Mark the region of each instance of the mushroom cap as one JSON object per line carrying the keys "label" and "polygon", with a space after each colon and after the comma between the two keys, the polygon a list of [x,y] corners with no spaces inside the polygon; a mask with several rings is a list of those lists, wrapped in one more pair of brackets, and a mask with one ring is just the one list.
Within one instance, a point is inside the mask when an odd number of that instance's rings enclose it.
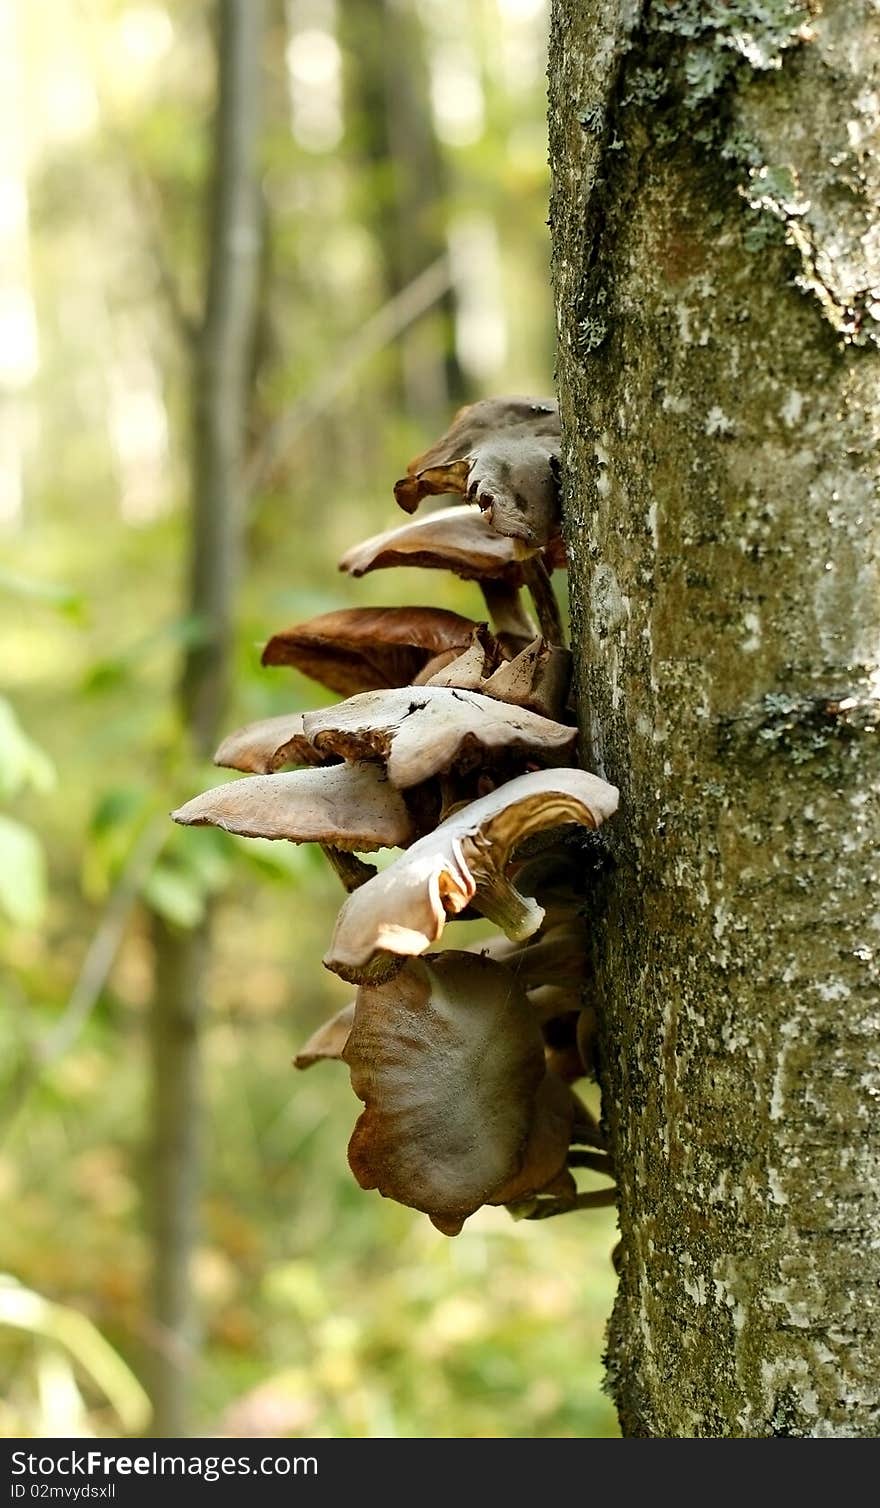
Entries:
{"label": "mushroom cap", "polygon": [[[496,886],[504,892],[512,890],[504,870],[515,847],[534,832],[572,822],[595,828],[616,810],[618,791],[595,775],[577,769],[554,769],[522,775],[459,810],[409,848],[407,852],[349,896],[341,908],[325,962],[328,968],[354,983],[386,976],[395,970],[399,958],[427,953],[443,932],[448,915],[458,914],[471,904],[479,911],[496,913],[493,892]],[[520,938],[535,934],[544,918],[543,907],[512,892],[521,905],[514,930]]]}
{"label": "mushroom cap", "polygon": [[173,820],[183,825],[214,826],[242,836],[289,840],[298,843],[314,841],[348,851],[367,851],[379,848],[405,846],[416,836],[414,824],[402,796],[376,764],[339,764],[272,775],[247,777],[221,785],[198,796],[173,813]]}
{"label": "mushroom cap", "polygon": [[501,1189],[517,1181],[532,1134],[537,1096],[545,1075],[542,1035],[523,992],[500,964],[451,951],[423,961],[411,960],[391,983],[359,989],[353,1027],[342,1056],[350,1068],[353,1089],[365,1106],[349,1144],[349,1163],[360,1185],[427,1213],[446,1233],[456,1233],[465,1219]]}
{"label": "mushroom cap", "polygon": [[304,715],[305,734],[320,753],[349,759],[384,758],[392,782],[402,790],[451,769],[464,771],[493,762],[508,766],[515,761],[557,765],[572,761],[578,730],[543,717],[527,709],[515,708],[477,693],[440,686],[410,687],[363,693],[334,706]]}
{"label": "mushroom cap", "polygon": [[400,566],[448,570],[465,580],[506,579],[516,586],[522,582],[520,559],[523,553],[517,541],[499,534],[491,526],[478,504],[445,507],[371,537],[350,549],[340,560],[340,569],[355,577],[360,577],[374,570]]}
{"label": "mushroom cap", "polygon": [[513,1203],[539,1193],[558,1178],[564,1169],[574,1122],[576,1106],[572,1093],[565,1082],[553,1072],[545,1072],[536,1096],[529,1138],[520,1167],[502,1187],[496,1190],[489,1201],[493,1205]]}
{"label": "mushroom cap", "polygon": [[497,533],[519,540],[529,554],[545,547],[559,531],[560,512],[558,478],[560,431],[558,408],[553,399],[514,396],[481,400],[458,411],[449,430],[433,446],[409,463],[407,476],[395,485],[395,498],[404,510],[413,513],[424,496],[460,492],[481,507]]}
{"label": "mushroom cap", "polygon": [[449,650],[463,651],[478,624],[456,613],[430,607],[350,608],[324,614],[276,634],[267,644],[262,655],[263,665],[290,665],[330,689],[345,696],[375,689],[406,686],[429,660]]}
{"label": "mushroom cap", "polygon": [[219,766],[254,774],[271,774],[288,764],[314,766],[326,762],[303,734],[303,714],[298,712],[284,714],[252,722],[226,736],[214,754],[214,763]]}
{"label": "mushroom cap", "polygon": [[356,1003],[352,1001],[333,1016],[318,1027],[294,1058],[294,1066],[300,1070],[305,1070],[322,1061],[342,1061],[343,1051],[350,1035]]}
{"label": "mushroom cap", "polygon": [[445,686],[475,691],[511,706],[524,707],[545,717],[556,718],[564,709],[571,677],[572,658],[570,652],[560,646],[550,644],[541,637],[536,638],[510,659],[498,660],[498,641],[493,638],[490,645],[486,644],[484,631],[478,629],[470,646],[429,677],[423,673],[420,684]]}

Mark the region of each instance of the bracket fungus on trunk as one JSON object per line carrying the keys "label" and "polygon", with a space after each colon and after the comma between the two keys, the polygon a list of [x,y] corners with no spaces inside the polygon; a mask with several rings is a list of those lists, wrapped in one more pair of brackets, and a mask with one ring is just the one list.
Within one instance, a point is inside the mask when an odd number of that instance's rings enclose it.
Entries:
{"label": "bracket fungus on trunk", "polygon": [[303,713],[288,713],[250,723],[228,735],[221,743],[214,756],[214,764],[250,774],[272,774],[288,765],[310,766],[323,764],[325,760],[303,735]]}
{"label": "bracket fungus on trunk", "polygon": [[[319,843],[348,891],[324,963],[358,988],[357,999],[318,1028],[293,1060],[300,1070],[322,1061],[345,1061],[364,1108],[350,1141],[349,1160],[358,1183],[427,1213],[440,1231],[453,1236],[480,1206],[503,1204],[518,1218],[536,1219],[613,1202],[613,1190],[578,1192],[573,1169],[613,1175],[599,1126],[570,1085],[593,1068],[597,1017],[584,930],[590,870],[602,840],[589,836],[617,809],[617,789],[575,765],[577,729],[567,723],[570,661],[550,572],[566,563],[559,516],[559,417],[552,400],[517,397],[482,400],[458,412],[447,434],[413,463],[394,491],[400,505],[411,512],[425,496],[454,493],[468,500],[373,536],[346,553],[339,566],[354,577],[397,565],[442,569],[480,585],[493,627],[435,607],[347,609],[321,615],[272,637],[262,663],[293,666],[347,699],[330,708],[261,719],[227,736],[214,762],[245,774],[186,803],[172,816],[183,825],[213,825],[244,836]],[[459,951],[432,954],[449,918],[483,915],[507,934]],[[380,848],[404,851],[379,873],[356,855]],[[532,597],[540,634],[523,608],[524,585]]]}
{"label": "bracket fungus on trunk", "polygon": [[518,397],[483,399],[458,411],[448,431],[432,447],[409,463],[406,476],[395,483],[395,498],[405,511],[413,513],[425,496],[454,493],[461,494],[482,508],[496,533],[521,541],[530,551],[545,548],[560,528],[559,470],[560,424],[556,400]]}
{"label": "bracket fungus on trunk", "polygon": [[416,837],[413,820],[402,796],[376,764],[342,763],[315,769],[304,769],[272,775],[247,777],[212,788],[171,814],[180,825],[217,827],[241,836],[325,844],[349,852],[404,846]]}
{"label": "bracket fungus on trunk", "polygon": [[427,607],[344,609],[325,614],[275,634],[263,650],[262,663],[268,666],[293,666],[311,679],[344,696],[378,689],[406,686],[424,665],[439,655],[452,651],[460,653],[467,647],[478,624],[454,612]]}
{"label": "bracket fungus on trunk", "polygon": [[351,1072],[352,1087],[365,1106],[349,1144],[349,1162],[361,1186],[421,1210],[446,1234],[457,1234],[465,1220],[483,1204],[533,1194],[558,1177],[564,1167],[572,1122],[557,1098],[541,1093],[546,1076],[542,1036],[529,1003],[501,965],[465,953],[447,952],[423,961],[411,960],[391,984],[364,986],[358,992],[352,1029],[342,1055]]}
{"label": "bracket fungus on trunk", "polygon": [[507,873],[508,861],[519,844],[536,832],[573,822],[595,829],[616,810],[618,790],[598,777],[581,770],[556,769],[529,773],[507,782],[485,797],[469,803],[348,897],[340,910],[334,935],[324,961],[329,969],[352,982],[381,978],[395,971],[401,958],[426,953],[441,937],[448,916],[455,916],[471,905],[518,941],[532,936],[539,929],[545,912],[537,901],[519,892]]}
{"label": "bracket fungus on trunk", "polygon": [[543,766],[569,763],[573,756],[578,731],[524,708],[513,707],[477,693],[441,686],[427,686],[363,693],[331,707],[304,715],[305,733],[318,752],[348,759],[381,758],[387,765],[389,777],[397,787],[404,790],[443,772],[532,763]]}

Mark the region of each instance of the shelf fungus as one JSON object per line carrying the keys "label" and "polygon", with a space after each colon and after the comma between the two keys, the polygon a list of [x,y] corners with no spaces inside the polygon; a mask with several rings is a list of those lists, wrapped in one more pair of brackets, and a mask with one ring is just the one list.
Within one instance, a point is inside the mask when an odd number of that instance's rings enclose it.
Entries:
{"label": "shelf fungus", "polygon": [[394,688],[409,685],[416,674],[430,661],[448,653],[461,653],[468,645],[478,624],[456,613],[429,607],[345,609],[325,614],[274,635],[263,650],[262,663],[268,666],[292,666],[327,688],[345,696],[381,688]]}
{"label": "shelf fungus", "polygon": [[214,826],[239,835],[304,843],[312,841],[349,852],[404,846],[416,837],[413,820],[402,796],[375,764],[354,763],[244,778],[218,786],[196,797],[172,814],[174,820],[184,826]]}
{"label": "shelf fungus", "polygon": [[426,686],[364,693],[303,717],[306,735],[319,753],[350,759],[383,759],[392,783],[402,790],[420,783],[440,773],[497,767],[509,770],[527,763],[548,766],[571,763],[578,731],[524,708],[512,707],[478,693],[441,686]]}
{"label": "shelf fungus", "polygon": [[303,735],[303,713],[290,713],[255,721],[228,735],[221,743],[214,756],[214,764],[249,774],[271,774],[289,765],[310,766],[324,764],[325,760]]}
{"label": "shelf fungus", "polygon": [[324,965],[352,983],[380,979],[393,973],[404,957],[425,954],[441,937],[447,920],[470,906],[502,928],[509,938],[522,941],[538,931],[545,913],[538,901],[519,892],[507,874],[507,865],[518,844],[536,832],[573,822],[595,829],[616,810],[618,791],[596,776],[580,770],[555,769],[524,774],[462,808],[347,898],[341,909]]}
{"label": "shelf fungus", "polygon": [[511,706],[518,706],[552,719],[560,717],[566,705],[571,677],[571,652],[538,636],[512,658],[499,660],[497,654],[492,656],[477,632],[469,648],[421,683],[429,685],[439,685],[475,691]]}
{"label": "shelf fungus", "polygon": [[548,1085],[542,1036],[525,996],[501,965],[463,953],[450,952],[409,962],[393,982],[359,989],[351,1032],[341,1055],[350,1068],[353,1089],[365,1106],[349,1144],[349,1162],[360,1185],[424,1212],[444,1234],[457,1235],[466,1219],[484,1204],[528,1197],[555,1183],[564,1171],[573,1119],[567,1095]]}
{"label": "shelf fungus", "polygon": [[559,471],[560,426],[557,406],[554,400],[515,396],[482,400],[458,411],[449,430],[432,447],[409,463],[406,476],[395,483],[395,498],[405,511],[413,513],[425,496],[458,493],[483,509],[493,529],[500,535],[516,539],[530,551],[542,550],[560,530]]}
{"label": "shelf fungus", "polygon": [[[617,809],[616,787],[577,766],[570,656],[551,575],[566,564],[560,526],[559,415],[552,399],[487,398],[459,411],[446,434],[413,462],[394,489],[399,506],[412,513],[425,497],[453,494],[462,500],[364,540],[344,555],[339,567],[354,578],[398,566],[444,570],[480,586],[489,623],[428,606],[346,609],[323,614],[273,636],[263,652],[263,664],[294,667],[345,699],[333,706],[253,721],[224,738],[214,762],[243,775],[195,797],[171,815],[182,825],[212,825],[242,836],[319,843],[346,890],[324,964],[357,988],[357,998],[316,1029],[294,1059],[297,1069],[342,1060],[363,1107],[349,1144],[349,1163],[359,1184],[427,1214],[441,1232],[453,1236],[482,1205],[504,1205],[516,1218],[533,1220],[614,1203],[615,1188],[578,1190],[578,1169],[615,1178],[600,1126],[571,1086],[596,1070],[597,1005],[586,930],[591,888],[604,860],[600,827]],[[483,916],[502,933],[462,950],[435,951],[448,921]],[[359,855],[388,848],[403,850],[378,872]]]}

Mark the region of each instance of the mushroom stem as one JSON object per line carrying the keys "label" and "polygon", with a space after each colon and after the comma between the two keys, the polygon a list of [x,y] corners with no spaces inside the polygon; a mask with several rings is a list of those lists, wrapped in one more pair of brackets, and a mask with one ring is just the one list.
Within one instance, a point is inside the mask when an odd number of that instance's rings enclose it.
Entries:
{"label": "mushroom stem", "polygon": [[474,902],[476,909],[489,920],[502,929],[508,938],[514,941],[522,941],[534,935],[544,914],[542,908],[531,898],[522,896],[508,878],[502,873],[478,881]]}
{"label": "mushroom stem", "polygon": [[502,579],[498,580],[483,578],[479,583],[493,630],[509,653],[515,653],[534,637],[534,627],[522,603],[519,588]]}
{"label": "mushroom stem", "polygon": [[523,576],[534,605],[543,637],[552,645],[565,646],[565,637],[559,605],[546,566],[541,558],[536,556],[523,563]]}
{"label": "mushroom stem", "polygon": [[617,1188],[594,1190],[578,1194],[571,1198],[540,1198],[536,1201],[534,1209],[523,1217],[529,1220],[536,1220],[548,1218],[578,1210],[597,1209],[615,1206],[617,1201]]}
{"label": "mushroom stem", "polygon": [[351,893],[372,878],[377,872],[375,867],[364,862],[353,853],[329,845],[321,844],[322,850],[347,892]]}
{"label": "mushroom stem", "polygon": [[600,1152],[576,1151],[570,1151],[567,1158],[567,1167],[572,1168],[586,1168],[614,1179],[615,1175],[614,1161],[609,1154]]}

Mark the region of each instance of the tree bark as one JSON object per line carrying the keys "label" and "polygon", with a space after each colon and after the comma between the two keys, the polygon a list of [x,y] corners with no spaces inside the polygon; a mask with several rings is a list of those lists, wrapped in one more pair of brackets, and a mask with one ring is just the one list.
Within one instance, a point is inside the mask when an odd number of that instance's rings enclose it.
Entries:
{"label": "tree bark", "polygon": [[[235,588],[241,572],[244,496],[242,473],[257,304],[262,222],[258,154],[261,120],[261,55],[264,21],[263,0],[217,0],[217,99],[213,135],[213,185],[207,231],[206,299],[195,345],[193,372],[193,451],[187,611],[197,622],[197,640],[184,657],[179,688],[184,733],[193,753],[204,759],[213,752],[227,697],[231,663]],[[185,931],[154,917],[156,971],[152,1026],[153,1127],[152,1190],[153,1271],[151,1377],[154,1435],[178,1438],[187,1431],[193,1363],[197,1352],[198,1320],[190,1266],[198,1230],[200,1086],[199,1036],[213,920],[209,909],[201,924]]]}
{"label": "tree bark", "polygon": [[880,548],[876,494],[880,420],[878,82],[880,17],[870,0],[707,6],[692,0],[554,0],[550,99],[553,235],[567,526],[585,761],[622,788],[591,929],[601,1010],[603,1111],[620,1181],[621,1283],[609,1333],[608,1378],[625,1434],[652,1437],[875,1436],[880,1426],[880,1024],[877,789],[880,784]]}

